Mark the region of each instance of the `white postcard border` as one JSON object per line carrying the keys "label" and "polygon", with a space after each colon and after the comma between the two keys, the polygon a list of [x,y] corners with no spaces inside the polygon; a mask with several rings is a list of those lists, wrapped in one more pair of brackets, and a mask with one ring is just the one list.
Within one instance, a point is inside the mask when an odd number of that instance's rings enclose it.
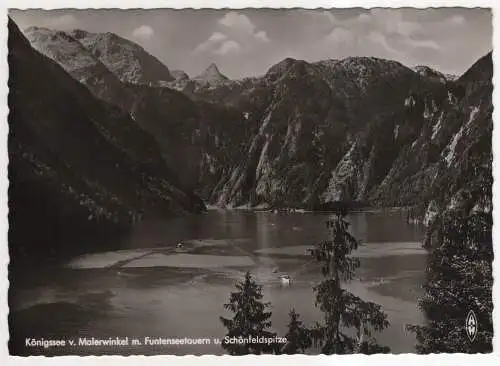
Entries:
{"label": "white postcard border", "polygon": [[[185,366],[201,363],[208,365],[275,365],[303,364],[314,365],[332,365],[340,363],[347,363],[355,365],[405,366],[424,365],[495,365],[500,364],[500,338],[498,334],[500,321],[500,283],[494,280],[493,297],[495,306],[493,313],[494,327],[493,354],[485,355],[445,354],[423,356],[411,354],[394,355],[304,356],[244,356],[240,357],[226,356],[105,356],[21,357],[8,355],[7,342],[9,335],[7,319],[8,309],[7,295],[8,287],[8,252],[7,243],[8,221],[7,137],[8,133],[7,116],[8,75],[7,52],[7,8],[25,9],[30,8],[54,9],[59,8],[231,8],[235,9],[260,7],[275,8],[388,7],[413,7],[417,8],[436,7],[484,7],[493,8],[493,37],[494,85],[500,85],[497,70],[497,58],[500,54],[497,48],[500,41],[499,33],[500,25],[500,2],[493,0],[478,0],[474,1],[460,0],[449,1],[443,0],[352,0],[339,0],[335,1],[315,0],[275,1],[269,0],[200,0],[166,1],[156,0],[149,1],[125,0],[47,0],[43,1],[25,0],[8,0],[0,11],[0,15],[4,25],[0,30],[1,45],[0,74],[0,88],[2,101],[0,105],[0,115],[3,120],[0,126],[0,165],[1,207],[0,232],[2,233],[0,251],[0,354],[0,363],[8,365],[72,365],[119,364],[125,366],[146,363],[151,366],[178,365]],[[500,255],[500,251],[495,244],[500,238],[499,212],[500,196],[500,174],[498,160],[500,156],[500,131],[494,123],[493,138],[493,207],[494,218],[493,237],[495,258]],[[500,92],[495,86],[493,94],[494,106],[500,105]],[[499,278],[500,264],[496,259],[493,264],[493,273],[495,278]],[[498,122],[500,115],[500,108],[494,108],[493,120]]]}

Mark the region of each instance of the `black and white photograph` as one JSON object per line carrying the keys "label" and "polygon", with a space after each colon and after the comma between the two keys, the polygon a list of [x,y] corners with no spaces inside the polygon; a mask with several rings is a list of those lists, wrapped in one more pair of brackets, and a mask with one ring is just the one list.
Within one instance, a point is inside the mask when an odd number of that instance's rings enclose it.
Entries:
{"label": "black and white photograph", "polygon": [[451,7],[419,8],[352,8],[137,9],[8,9],[8,255],[8,351],[11,356],[172,355],[295,355],[493,353],[493,152],[493,39],[492,9]]}

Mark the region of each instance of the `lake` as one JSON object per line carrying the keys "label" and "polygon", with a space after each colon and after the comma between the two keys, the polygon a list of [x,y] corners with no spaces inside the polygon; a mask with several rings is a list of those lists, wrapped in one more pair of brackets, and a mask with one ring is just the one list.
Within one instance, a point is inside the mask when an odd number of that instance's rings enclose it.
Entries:
{"label": "lake", "polygon": [[[12,348],[20,355],[105,354],[223,354],[221,345],[207,344],[130,345],[132,337],[144,343],[144,338],[221,338],[226,334],[218,316],[229,316],[222,307],[237,283],[248,269],[263,287],[265,300],[272,302],[273,328],[281,335],[285,335],[289,309],[294,308],[306,325],[321,320],[323,314],[315,307],[313,288],[322,278],[319,267],[305,252],[315,242],[329,238],[325,224],[329,213],[281,213],[228,210],[210,210],[206,214],[138,224],[118,251],[85,254],[60,265],[25,274],[9,295]],[[405,330],[406,324],[422,324],[425,320],[417,307],[417,300],[423,293],[422,286],[425,280],[426,252],[420,247],[424,232],[421,226],[407,224],[400,213],[360,212],[349,215],[352,232],[363,244],[354,254],[362,260],[354,280],[345,287],[363,299],[381,304],[392,326],[376,336],[379,343],[390,347],[393,353],[415,352],[415,336]],[[83,337],[101,339],[128,337],[127,346],[78,345],[78,340]],[[40,340],[66,340],[65,346],[52,347],[26,346],[25,337]],[[291,276],[291,284],[285,287],[280,278],[284,273]],[[69,345],[71,339],[77,345]]]}

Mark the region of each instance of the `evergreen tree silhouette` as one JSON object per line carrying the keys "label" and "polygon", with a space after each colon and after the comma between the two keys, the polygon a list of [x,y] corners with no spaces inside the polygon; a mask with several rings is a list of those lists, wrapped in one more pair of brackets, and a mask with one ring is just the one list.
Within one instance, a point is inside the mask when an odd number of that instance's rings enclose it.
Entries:
{"label": "evergreen tree silhouette", "polygon": [[279,345],[275,344],[244,342],[238,342],[232,343],[227,339],[239,339],[244,340],[250,337],[254,339],[261,337],[271,338],[277,335],[270,330],[272,311],[265,311],[271,304],[267,302],[263,302],[262,286],[257,284],[249,272],[247,272],[243,281],[236,284],[237,291],[230,294],[229,302],[224,304],[224,308],[234,313],[232,319],[220,317],[220,321],[228,331],[225,338],[222,341],[222,347],[231,355],[261,354],[264,353],[275,353]]}
{"label": "evergreen tree silhouette", "polygon": [[[417,353],[479,353],[492,352],[492,343],[493,331],[492,312],[493,308],[492,293],[493,280],[492,271],[493,252],[492,245],[492,215],[484,212],[476,212],[471,215],[455,212],[448,212],[446,216],[438,220],[434,228],[436,243],[432,244],[428,259],[428,267],[425,294],[419,301],[419,306],[426,316],[427,321],[425,325],[412,325],[407,328],[417,334]],[[471,309],[477,317],[477,333],[473,341],[469,340],[466,330],[466,318]]]}
{"label": "evergreen tree silhouette", "polygon": [[299,319],[299,314],[296,313],[295,309],[292,308],[289,314],[290,320],[288,326],[288,330],[285,336],[287,343],[282,347],[281,353],[287,354],[291,354],[304,353],[306,349],[310,348],[312,344],[310,330],[306,328],[303,324]]}
{"label": "evergreen tree silhouette", "polygon": [[342,283],[352,280],[356,270],[360,265],[359,259],[350,256],[351,252],[358,248],[359,243],[349,231],[349,224],[345,218],[347,210],[343,209],[338,211],[334,218],[326,223],[331,235],[331,239],[316,244],[311,253],[316,260],[322,264],[322,272],[325,279],[314,289],[316,296],[316,305],[324,313],[324,323],[317,322],[311,331],[311,335],[315,346],[321,347],[321,352],[325,354],[377,353],[388,352],[390,348],[378,345],[372,335],[373,331],[380,331],[389,326],[386,315],[382,311],[380,305],[362,300],[342,287]]}

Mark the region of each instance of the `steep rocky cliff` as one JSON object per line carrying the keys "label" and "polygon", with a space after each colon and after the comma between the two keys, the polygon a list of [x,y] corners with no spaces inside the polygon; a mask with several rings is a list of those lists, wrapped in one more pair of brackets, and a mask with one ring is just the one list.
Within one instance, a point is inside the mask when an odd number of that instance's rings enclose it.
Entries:
{"label": "steep rocky cliff", "polygon": [[[267,87],[261,92],[265,95],[252,111],[252,122],[260,127],[251,138],[246,160],[242,161],[214,194],[220,204],[266,203],[312,207],[335,201],[362,201],[381,206],[406,206],[423,205],[422,212],[431,212],[434,204],[442,201],[437,197],[445,191],[448,200],[462,190],[471,161],[479,159],[491,171],[491,150],[492,72],[491,55],[487,55],[456,81],[436,77],[436,73],[415,72],[396,62],[371,58],[349,58],[341,61],[331,60],[311,64],[303,61],[288,59],[270,68],[266,76]],[[442,176],[454,177],[454,184],[443,181]]]}
{"label": "steep rocky cliff", "polygon": [[195,190],[207,198],[211,188],[238,160],[245,142],[246,131],[248,127],[244,116],[238,109],[224,107],[204,102],[194,102],[182,93],[166,88],[152,88],[144,86],[128,85],[127,89],[133,97],[128,107],[133,118],[143,129],[155,137],[162,151],[163,158],[176,173],[183,185]]}
{"label": "steep rocky cliff", "polygon": [[[287,59],[269,69],[265,77],[266,87],[253,92],[261,94],[252,111],[250,122],[258,126],[249,146],[246,160],[236,167],[217,194],[219,204],[270,203],[278,205],[313,206],[329,201],[346,200],[365,200],[370,189],[381,181],[393,155],[397,155],[397,148],[394,144],[394,124],[389,118],[396,106],[404,104],[404,93],[412,86],[424,84],[429,81],[399,63],[371,58],[349,58],[341,61],[333,60],[320,62],[313,64],[298,60]],[[402,129],[401,136],[411,132]]]}
{"label": "steep rocky cliff", "polygon": [[[491,55],[482,59],[460,78],[452,78],[426,66],[419,66],[411,69],[397,62],[369,57],[352,57],[340,60],[326,60],[313,63],[288,58],[270,67],[264,76],[229,81],[213,64],[199,77],[189,79],[185,73],[176,72],[176,80],[159,82],[160,87],[122,83],[109,99],[128,112],[141,128],[154,136],[160,145],[164,159],[174,170],[183,184],[197,190],[207,201],[224,206],[268,204],[278,206],[320,207],[334,201],[356,201],[382,206],[419,206],[418,210],[432,212],[433,203],[444,184],[440,176],[464,176],[464,167],[479,146],[491,157]],[[67,36],[80,43],[86,52],[71,52],[81,48],[67,45],[67,37],[60,41],[60,50],[42,43],[50,42],[39,36],[33,45],[61,64],[78,80],[80,74],[67,64],[83,63],[77,59],[88,57],[88,51],[99,61],[95,52],[89,50],[88,37],[72,32]],[[129,57],[118,49],[108,48],[108,59]],[[82,80],[97,97],[102,94],[97,86]],[[110,84],[102,77],[100,84]]]}
{"label": "steep rocky cliff", "polygon": [[37,258],[33,251],[47,258],[52,252],[62,254],[67,243],[73,242],[72,249],[92,244],[93,233],[100,237],[107,233],[116,233],[143,215],[159,216],[201,211],[204,207],[202,201],[180,185],[176,176],[161,159],[160,150],[152,137],[146,133],[121,109],[98,100],[84,86],[77,82],[58,65],[33,49],[14,23],[9,20],[9,141],[9,216],[10,224],[9,241],[12,256],[31,254],[31,258]]}
{"label": "steep rocky cliff", "polygon": [[405,205],[418,204],[425,205],[428,219],[438,202],[447,205],[459,205],[471,198],[466,198],[470,193],[470,187],[476,186],[475,181],[491,174],[492,153],[491,149],[492,127],[492,61],[490,53],[479,60],[461,77],[454,82],[429,90],[424,90],[417,94],[408,96],[409,100],[421,101],[408,103],[403,113],[422,122],[420,132],[413,142],[404,146],[381,185],[372,192],[373,200],[386,204]]}

